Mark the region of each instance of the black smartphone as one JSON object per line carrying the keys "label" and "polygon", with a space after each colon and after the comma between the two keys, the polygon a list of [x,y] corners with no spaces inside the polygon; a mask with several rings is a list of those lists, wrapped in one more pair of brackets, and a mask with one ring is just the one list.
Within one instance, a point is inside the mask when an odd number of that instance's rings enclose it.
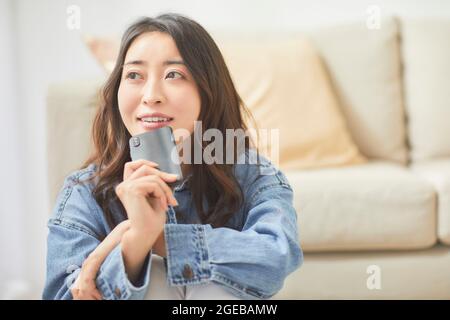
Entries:
{"label": "black smartphone", "polygon": [[129,139],[130,153],[132,161],[144,159],[157,163],[158,165],[157,169],[169,173],[178,175],[177,181],[167,184],[172,187],[173,187],[179,183],[183,178],[182,174],[180,157],[179,157],[174,136],[170,126],[166,126],[161,128],[133,136]]}

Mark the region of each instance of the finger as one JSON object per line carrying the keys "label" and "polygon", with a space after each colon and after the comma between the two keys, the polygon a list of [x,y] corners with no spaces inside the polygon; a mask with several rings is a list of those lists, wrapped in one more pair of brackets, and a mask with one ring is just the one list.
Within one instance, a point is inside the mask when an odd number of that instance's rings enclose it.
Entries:
{"label": "finger", "polygon": [[83,300],[101,300],[102,298],[101,294],[100,294],[96,288],[89,288],[91,289],[81,291],[81,296]]}
{"label": "finger", "polygon": [[130,220],[127,219],[118,224],[107,236],[102,242],[100,245],[106,240],[106,241],[110,241],[111,238],[114,243],[118,240],[120,241],[124,233],[131,227],[131,223]]}
{"label": "finger", "polygon": [[93,293],[94,298],[97,300],[102,300],[103,298],[100,292],[96,289],[95,289]]}
{"label": "finger", "polygon": [[96,289],[96,284],[95,282],[96,274],[99,268],[93,263],[86,263],[87,259],[83,264],[82,268],[79,275],[79,281],[78,286],[79,290],[79,294],[81,298],[89,298],[93,291],[93,288]]}
{"label": "finger", "polygon": [[124,171],[123,180],[126,180],[134,171],[140,167],[145,164],[150,166],[153,167],[157,167],[158,165],[157,163],[147,160],[144,159],[140,159],[138,160],[125,163],[124,167]]}
{"label": "finger", "polygon": [[165,199],[165,207],[167,211],[169,203],[176,206],[178,203],[172,192],[171,188],[169,187],[165,181],[164,181],[159,177],[153,177],[154,180],[160,185],[164,192],[166,196]]}
{"label": "finger", "polygon": [[[141,193],[145,193],[146,194],[151,198],[158,198],[159,202],[160,202],[161,208],[166,210],[167,197],[166,193],[161,186],[156,180],[157,179],[141,179],[140,181],[136,182],[136,186],[135,187],[140,190],[141,190]],[[152,203],[154,202],[152,201],[148,203],[155,209],[158,210],[158,208],[153,207]],[[147,199],[150,200],[152,199]]]}
{"label": "finger", "polygon": [[117,245],[121,240],[125,232],[129,229],[131,225],[129,220],[127,219],[118,224],[88,256],[88,260],[95,260],[97,263],[97,265],[101,264],[106,257]]}
{"label": "finger", "polygon": [[98,300],[91,291],[80,290],[77,299],[80,300]]}
{"label": "finger", "polygon": [[75,300],[80,300],[79,295],[79,289],[77,288],[72,288],[70,291],[72,295],[74,301]]}
{"label": "finger", "polygon": [[70,287],[70,292],[71,290],[72,295],[78,294],[79,288],[79,273],[77,277]]}
{"label": "finger", "polygon": [[166,183],[166,182],[162,180],[159,176],[149,176],[145,177],[142,177],[141,180],[145,180],[156,181],[160,186],[164,192],[166,196],[166,203],[169,204],[169,203],[175,206],[178,205],[178,202],[174,196],[171,189]]}
{"label": "finger", "polygon": [[120,230],[124,229],[125,231],[129,229],[131,225],[129,220],[127,220],[129,219],[125,220],[118,224],[113,230],[113,231],[116,230]]}
{"label": "finger", "polygon": [[85,264],[82,268],[82,269],[80,273],[80,289],[84,289],[92,287],[96,287],[96,285],[95,281],[100,265],[102,264],[96,261],[94,262]]}
{"label": "finger", "polygon": [[168,210],[168,206],[165,199],[165,195],[164,197],[156,197],[148,196],[147,198],[146,196],[147,203],[153,208],[158,211],[166,211]]}
{"label": "finger", "polygon": [[146,165],[143,165],[132,173],[132,174],[127,178],[132,180],[141,177],[150,175],[154,175],[158,176],[162,179],[169,182],[175,182],[178,176],[175,174],[171,174]]}
{"label": "finger", "polygon": [[160,200],[160,210],[167,211],[168,209],[167,199],[166,197],[162,197],[158,200]]}
{"label": "finger", "polygon": [[81,300],[98,300],[99,293],[96,287],[95,279],[89,278],[87,274],[89,274],[89,271],[83,270],[85,271],[83,275],[80,273],[78,289],[77,297]]}
{"label": "finger", "polygon": [[98,296],[101,295],[95,285],[95,280],[94,282],[87,280],[89,281],[82,281],[80,284],[79,289],[77,295],[79,299],[84,300],[98,300]]}
{"label": "finger", "polygon": [[107,236],[94,250],[89,256],[93,260],[97,260],[97,266],[101,264],[107,256],[120,242],[124,234],[130,227],[130,221],[126,220],[115,227]]}
{"label": "finger", "polygon": [[173,182],[177,180],[177,175],[175,174],[171,174],[164,172],[161,171],[157,169],[146,166],[141,166],[141,167],[131,174],[128,179],[131,180],[135,180],[139,178],[139,177],[154,176],[158,176],[163,182],[164,180],[164,185],[166,190],[169,201],[171,205],[175,206],[179,205],[176,199],[173,195],[170,188],[167,184],[166,182]]}
{"label": "finger", "polygon": [[[129,176],[128,181],[132,180],[136,180],[140,178],[152,176],[156,176],[160,178],[160,181],[164,181],[163,185],[168,198],[171,200],[167,202],[171,204],[171,205],[175,206],[179,205],[176,199],[173,195],[171,190],[164,180],[173,182],[177,179],[177,175],[173,174],[166,173],[154,168],[148,167],[150,166],[143,165]],[[122,187],[125,185],[121,183]]]}

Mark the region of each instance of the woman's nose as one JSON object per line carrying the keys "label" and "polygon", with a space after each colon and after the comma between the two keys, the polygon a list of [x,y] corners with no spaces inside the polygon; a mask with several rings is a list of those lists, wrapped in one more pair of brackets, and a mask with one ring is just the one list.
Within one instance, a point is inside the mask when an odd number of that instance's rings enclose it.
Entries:
{"label": "woman's nose", "polygon": [[143,100],[144,104],[153,104],[160,103],[164,101],[164,94],[161,85],[157,82],[159,81],[149,81],[147,85],[144,87]]}

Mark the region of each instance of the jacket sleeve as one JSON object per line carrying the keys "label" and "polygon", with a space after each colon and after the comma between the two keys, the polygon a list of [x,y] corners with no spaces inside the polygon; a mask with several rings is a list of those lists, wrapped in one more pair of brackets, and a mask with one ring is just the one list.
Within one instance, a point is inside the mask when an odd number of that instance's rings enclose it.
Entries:
{"label": "jacket sleeve", "polygon": [[[82,263],[101,241],[99,226],[102,219],[99,209],[95,207],[88,188],[78,184],[74,185],[70,180],[66,180],[65,184],[58,197],[52,218],[48,222],[49,231],[47,241],[47,252],[46,281],[43,293],[43,299],[73,299],[70,290],[71,286],[76,279],[81,269]],[[151,263],[151,251],[147,257],[140,279],[134,285],[130,282],[125,271],[120,243],[110,253],[102,264],[97,275],[96,284],[104,299],[143,299],[148,289]]]}
{"label": "jacket sleeve", "polygon": [[293,199],[293,192],[284,175],[279,170],[275,176],[263,177],[249,187],[247,205],[247,214],[244,226],[241,231],[223,227],[219,228],[213,228],[209,225],[195,224],[165,224],[165,234],[168,268],[168,280],[171,285],[183,285],[201,283],[213,281],[223,285],[225,289],[244,299],[266,299],[271,297],[282,288],[285,277],[296,269],[302,264],[303,256],[298,238],[297,221],[297,215],[292,203]]}

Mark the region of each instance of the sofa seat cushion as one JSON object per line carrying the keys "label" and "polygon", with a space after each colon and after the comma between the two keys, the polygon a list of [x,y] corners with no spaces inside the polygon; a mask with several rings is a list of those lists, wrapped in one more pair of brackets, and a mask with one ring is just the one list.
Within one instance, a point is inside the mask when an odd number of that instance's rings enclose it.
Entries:
{"label": "sofa seat cushion", "polygon": [[[283,288],[272,299],[388,299],[450,299],[450,278],[447,273],[450,268],[450,251],[447,246],[437,245],[430,249],[422,250],[411,250],[399,252],[390,251],[334,253],[306,253],[304,257],[304,264],[286,278]],[[377,284],[376,275],[380,276],[380,288],[373,288],[369,286]]]}
{"label": "sofa seat cushion", "polygon": [[413,249],[431,247],[436,241],[436,194],[432,185],[405,167],[390,162],[372,161],[366,164],[351,167],[300,171],[285,171],[294,191],[294,202],[298,215],[300,238],[304,251],[335,251],[352,250]]}
{"label": "sofa seat cushion", "polygon": [[450,158],[442,159],[423,162],[414,164],[411,166],[412,170],[432,184],[437,192],[437,206],[438,210],[437,217],[437,224],[438,222],[437,233],[438,239],[443,243],[450,245]]}

